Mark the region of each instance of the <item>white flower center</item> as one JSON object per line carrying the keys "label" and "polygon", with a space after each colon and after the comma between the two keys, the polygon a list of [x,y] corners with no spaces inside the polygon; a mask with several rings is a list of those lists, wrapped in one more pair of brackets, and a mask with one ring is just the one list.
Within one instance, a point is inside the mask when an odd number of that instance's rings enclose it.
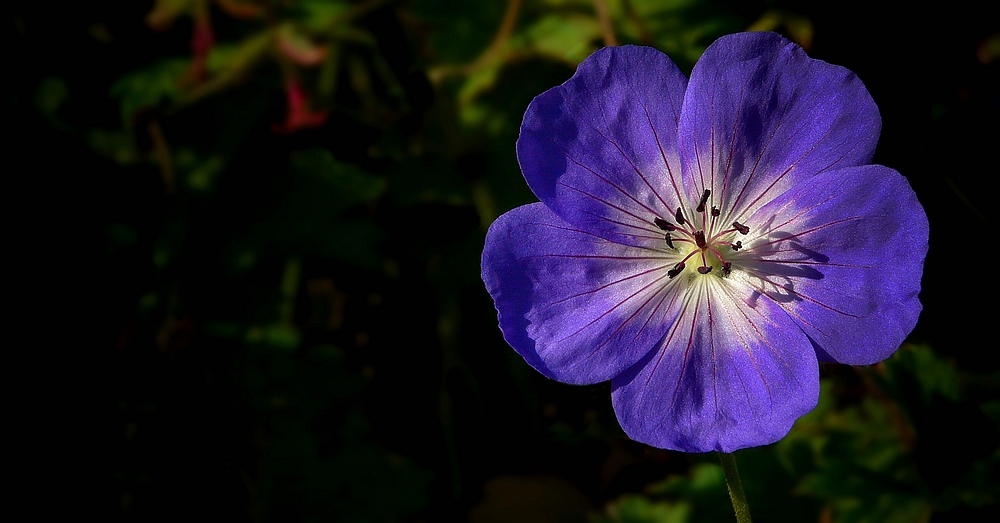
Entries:
{"label": "white flower center", "polygon": [[721,211],[716,207],[706,208],[711,191],[707,189],[703,193],[698,205],[686,213],[680,206],[673,217],[674,222],[658,217],[654,217],[654,224],[665,232],[664,240],[668,248],[676,250],[682,256],[679,262],[667,273],[672,280],[689,266],[696,268],[698,274],[728,277],[733,269],[732,262],[736,252],[743,248],[741,237],[748,234],[750,228],[738,222],[723,224],[720,220]]}

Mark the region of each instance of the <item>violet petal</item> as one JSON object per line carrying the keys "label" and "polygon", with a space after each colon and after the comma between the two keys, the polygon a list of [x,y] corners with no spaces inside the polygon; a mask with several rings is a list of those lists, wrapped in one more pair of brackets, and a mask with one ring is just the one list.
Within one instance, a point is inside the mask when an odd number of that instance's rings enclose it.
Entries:
{"label": "violet petal", "polygon": [[633,46],[603,48],[586,59],[568,81],[536,97],[526,111],[516,146],[518,160],[526,181],[538,198],[563,219],[579,227],[616,242],[633,245],[658,245],[645,234],[654,229],[653,217],[671,218],[678,204],[680,176],[677,154],[677,125],[687,80],[666,55],[652,48]]}
{"label": "violet petal", "polygon": [[581,384],[605,381],[628,368],[653,348],[662,337],[677,311],[669,307],[671,299],[666,272],[668,264],[658,252],[613,243],[566,223],[539,202],[517,208],[497,219],[490,227],[482,260],[482,277],[495,302],[504,339],[535,368],[547,376],[568,383]]}

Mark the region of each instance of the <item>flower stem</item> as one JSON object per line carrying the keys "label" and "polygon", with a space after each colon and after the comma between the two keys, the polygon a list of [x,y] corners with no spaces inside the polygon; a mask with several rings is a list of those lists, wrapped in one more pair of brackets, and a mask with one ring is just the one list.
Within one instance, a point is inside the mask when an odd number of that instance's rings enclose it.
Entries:
{"label": "flower stem", "polygon": [[725,475],[730,496],[736,517],[737,523],[751,523],[751,518],[750,513],[738,471],[735,458],[733,454],[720,452],[719,456]]}

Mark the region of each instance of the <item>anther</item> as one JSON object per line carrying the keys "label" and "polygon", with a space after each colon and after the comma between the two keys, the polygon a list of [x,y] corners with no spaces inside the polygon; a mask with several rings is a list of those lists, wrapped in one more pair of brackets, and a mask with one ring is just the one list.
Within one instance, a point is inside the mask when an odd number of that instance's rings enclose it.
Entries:
{"label": "anther", "polygon": [[706,240],[704,231],[696,231],[695,234],[695,241],[698,247],[704,249],[706,246]]}
{"label": "anther", "polygon": [[673,278],[677,276],[685,267],[684,262],[680,262],[675,265],[673,269],[669,270],[667,274],[669,278]]}
{"label": "anther", "polygon": [[720,216],[721,212],[719,208],[715,206],[714,205],[711,209],[711,216],[716,217]]}
{"label": "anther", "polygon": [[669,231],[673,231],[678,228],[667,221],[663,219],[658,217],[654,217],[654,224],[662,230]]}
{"label": "anther", "polygon": [[680,226],[685,224],[685,220],[682,213],[682,208],[680,207],[679,206],[675,214],[675,218],[677,222]]}
{"label": "anther", "polygon": [[669,233],[666,233],[664,239],[669,248],[674,249],[675,249],[674,245],[673,245],[671,237]]}
{"label": "anther", "polygon": [[736,243],[731,244],[732,249],[735,251],[737,251],[743,247],[741,241],[734,242]]}
{"label": "anther", "polygon": [[722,271],[724,276],[729,276],[731,272],[731,262],[724,262],[722,265]]}
{"label": "anther", "polygon": [[705,206],[709,197],[711,193],[710,189],[705,189],[702,195],[699,203],[696,209],[697,212],[705,212]]}
{"label": "anther", "polygon": [[749,227],[745,225],[743,225],[738,222],[733,222],[732,226],[738,230],[742,235],[746,235],[749,231]]}
{"label": "anther", "polygon": [[698,272],[701,274],[707,274],[712,271],[712,266],[702,266],[698,268]]}

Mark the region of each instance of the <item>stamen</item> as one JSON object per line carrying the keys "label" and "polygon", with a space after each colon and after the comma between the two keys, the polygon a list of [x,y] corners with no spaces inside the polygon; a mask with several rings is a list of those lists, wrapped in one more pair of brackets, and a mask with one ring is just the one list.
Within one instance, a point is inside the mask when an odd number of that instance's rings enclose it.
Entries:
{"label": "stamen", "polygon": [[685,224],[685,220],[682,213],[682,208],[680,207],[679,206],[675,214],[675,218],[677,222],[680,226]]}
{"label": "stamen", "polygon": [[711,216],[716,217],[720,216],[721,212],[719,208],[715,206],[714,205],[711,209]]}
{"label": "stamen", "polygon": [[705,236],[704,231],[695,231],[695,241],[698,247],[702,249],[706,248],[706,240]]}
{"label": "stamen", "polygon": [[654,224],[662,230],[669,231],[673,231],[678,228],[667,221],[663,219],[658,217],[654,217]]}
{"label": "stamen", "polygon": [[669,233],[666,233],[664,238],[666,243],[671,249],[675,249],[671,237]]}
{"label": "stamen", "polygon": [[724,276],[729,276],[731,272],[731,262],[724,262],[722,265],[722,271]]}
{"label": "stamen", "polygon": [[670,279],[672,279],[678,275],[685,267],[684,262],[678,262],[673,269],[669,270],[667,274]]}
{"label": "stamen", "polygon": [[711,193],[710,189],[705,189],[702,195],[699,203],[696,209],[696,211],[700,213],[705,211],[705,206],[709,197]]}
{"label": "stamen", "polygon": [[737,229],[742,235],[746,235],[749,231],[749,227],[745,225],[743,225],[738,222],[733,222],[733,227]]}
{"label": "stamen", "polygon": [[731,244],[732,249],[735,251],[737,251],[743,247],[741,241],[734,242],[736,243]]}
{"label": "stamen", "polygon": [[707,266],[702,266],[698,268],[698,272],[701,274],[707,274],[711,271],[713,267],[709,265],[705,265]]}

